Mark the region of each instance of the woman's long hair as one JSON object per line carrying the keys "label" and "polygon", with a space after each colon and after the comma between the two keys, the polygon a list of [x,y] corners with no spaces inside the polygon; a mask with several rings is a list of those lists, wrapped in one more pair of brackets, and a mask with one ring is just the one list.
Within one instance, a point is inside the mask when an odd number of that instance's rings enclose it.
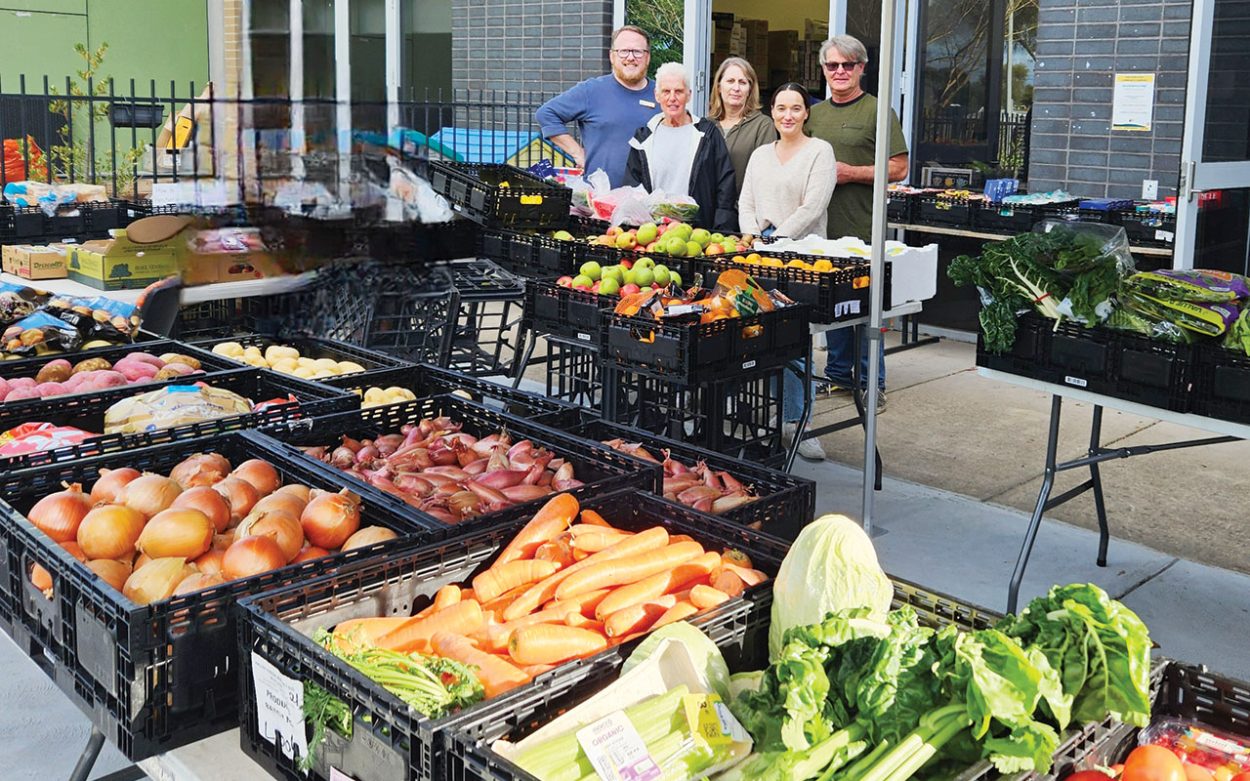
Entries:
{"label": "woman's long hair", "polygon": [[761,106],[758,77],[755,70],[747,60],[737,56],[727,58],[718,68],[715,74],[713,82],[713,89],[710,96],[708,117],[719,122],[725,117],[726,111],[720,95],[719,84],[726,70],[733,65],[740,68],[746,76],[750,86],[744,109],[744,118],[759,110]]}

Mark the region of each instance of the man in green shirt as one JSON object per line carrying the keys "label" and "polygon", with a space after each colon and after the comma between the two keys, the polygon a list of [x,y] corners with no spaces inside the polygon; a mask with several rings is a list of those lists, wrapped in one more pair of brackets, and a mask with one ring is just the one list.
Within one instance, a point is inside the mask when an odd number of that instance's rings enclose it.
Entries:
{"label": "man in green shirt", "polygon": [[[833,146],[837,162],[837,181],[828,210],[828,237],[855,236],[867,242],[871,241],[877,98],[862,91],[861,81],[868,58],[865,46],[853,36],[841,35],[830,38],[822,46],[819,54],[831,97],[812,108],[806,127],[811,136],[825,140]],[[827,356],[825,376],[836,390],[852,390],[853,328],[826,332]],[[897,115],[891,110],[888,174],[889,182],[907,178],[909,167],[908,149]],[[884,354],[882,351],[878,413],[886,407]],[[867,348],[861,351],[861,394],[867,373]]]}

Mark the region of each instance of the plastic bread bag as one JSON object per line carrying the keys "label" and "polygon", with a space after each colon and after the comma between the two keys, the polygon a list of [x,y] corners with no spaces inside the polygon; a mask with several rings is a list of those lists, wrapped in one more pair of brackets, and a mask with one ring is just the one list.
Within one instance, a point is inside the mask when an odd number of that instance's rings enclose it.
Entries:
{"label": "plastic bread bag", "polygon": [[201,421],[248,414],[253,410],[251,401],[228,390],[198,384],[169,386],[124,399],[109,407],[105,414],[105,433],[133,434],[195,423]]}

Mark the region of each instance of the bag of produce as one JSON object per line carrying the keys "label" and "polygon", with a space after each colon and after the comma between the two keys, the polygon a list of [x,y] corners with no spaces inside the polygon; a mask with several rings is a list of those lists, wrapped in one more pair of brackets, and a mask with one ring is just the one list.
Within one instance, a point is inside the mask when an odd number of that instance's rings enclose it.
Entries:
{"label": "bag of produce", "polygon": [[109,407],[105,414],[105,433],[132,434],[189,424],[205,420],[248,414],[253,410],[251,401],[230,391],[198,384],[168,386],[122,400]]}
{"label": "bag of produce", "polygon": [[1250,281],[1240,275],[1210,270],[1162,270],[1136,273],[1124,282],[1123,305],[1152,320],[1173,323],[1183,329],[1207,336],[1221,336],[1229,330],[1241,314],[1236,301],[1250,297]]}
{"label": "bag of produce", "polygon": [[86,439],[97,435],[74,427],[64,427],[44,422],[23,423],[0,434],[0,456],[9,457],[37,453],[78,444]]}

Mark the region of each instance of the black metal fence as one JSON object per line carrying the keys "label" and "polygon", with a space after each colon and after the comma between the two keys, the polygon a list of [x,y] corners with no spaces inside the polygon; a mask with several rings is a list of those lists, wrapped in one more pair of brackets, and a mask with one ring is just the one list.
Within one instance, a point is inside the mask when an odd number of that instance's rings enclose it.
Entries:
{"label": "black metal fence", "polygon": [[[994,160],[978,160],[1000,171],[1019,177],[1027,172],[1028,160],[1029,113],[1001,111],[998,118],[997,148],[987,147],[990,128],[983,110],[969,111],[963,107],[954,106],[943,108],[927,108],[922,111],[920,134],[922,142],[946,148],[949,158],[955,149],[966,149],[969,156],[964,162],[974,162],[981,154],[994,153]],[[953,164],[960,161],[943,158],[943,162]]]}
{"label": "black metal fence", "polygon": [[[64,84],[43,78],[36,85],[22,78],[0,83],[0,139],[4,139],[4,154],[0,158],[0,184],[24,180],[53,184],[73,182],[105,186],[108,195],[122,199],[147,197],[154,184],[201,178],[226,179],[239,188],[241,199],[263,199],[266,179],[295,178],[332,184],[359,176],[361,150],[391,146],[391,153],[421,159],[437,157],[476,162],[510,162],[527,167],[543,158],[560,160],[562,153],[541,138],[533,113],[549,96],[528,92],[462,90],[427,92],[422,99],[395,103],[353,102],[348,107],[326,99],[226,98],[189,86],[126,83],[65,80]],[[345,162],[352,167],[347,177],[338,175]],[[398,128],[388,133],[393,117]]]}

